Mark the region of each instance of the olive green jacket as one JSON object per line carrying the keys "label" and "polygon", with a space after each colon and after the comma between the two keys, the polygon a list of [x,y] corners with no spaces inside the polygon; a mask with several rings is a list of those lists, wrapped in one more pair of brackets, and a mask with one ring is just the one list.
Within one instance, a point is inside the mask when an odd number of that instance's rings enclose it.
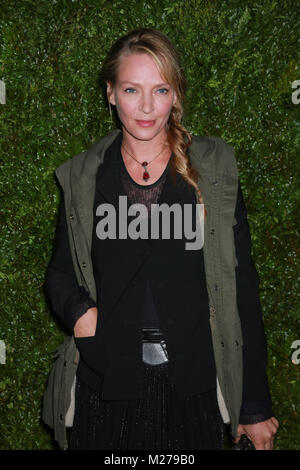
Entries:
{"label": "olive green jacket", "polygon": [[[238,171],[233,148],[218,137],[205,137],[193,136],[192,143],[188,149],[192,165],[199,173],[198,185],[202,193],[207,215],[204,225],[204,243],[203,247],[207,289],[209,297],[210,321],[217,374],[216,380],[219,406],[224,422],[230,422],[232,436],[236,437],[242,399],[242,377],[243,373],[242,334],[237,304],[235,269],[237,262],[235,250],[233,226],[237,223],[234,216],[238,189]],[[91,249],[93,222],[92,215],[98,166],[103,162],[105,152],[121,130],[116,129],[91,146],[88,150],[75,156],[58,167],[56,171],[56,175],[64,193],[69,239],[75,272],[79,284],[85,287],[92,299],[96,301],[96,289],[91,256]],[[55,438],[63,449],[68,445],[66,434],[66,414],[71,404],[71,388],[75,378],[79,355],[73,336],[66,336],[65,340],[58,350],[49,377],[43,403],[43,420],[54,429]]]}

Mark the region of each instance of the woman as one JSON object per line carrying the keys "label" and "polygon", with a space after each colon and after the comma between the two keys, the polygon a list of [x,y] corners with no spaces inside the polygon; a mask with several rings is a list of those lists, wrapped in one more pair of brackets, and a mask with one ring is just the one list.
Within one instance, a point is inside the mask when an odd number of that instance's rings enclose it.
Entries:
{"label": "woman", "polygon": [[[160,31],[140,28],[119,39],[112,47],[103,66],[102,77],[107,89],[109,105],[115,105],[122,129],[111,132],[88,150],[61,165],[56,172],[63,191],[53,255],[47,271],[46,290],[54,309],[75,339],[80,355],[76,376],[75,413],[69,449],[223,449],[224,423],[230,423],[235,442],[245,433],[258,449],[272,449],[278,422],[273,416],[266,372],[266,345],[258,289],[259,280],[252,260],[249,228],[233,151],[221,138],[192,136],[181,124],[186,86],[177,50]],[[204,208],[205,243],[187,244],[193,235],[202,234],[196,209]],[[154,219],[154,203],[164,208],[161,218]],[[182,218],[172,217],[170,208],[176,206]],[[164,232],[163,224],[168,217],[170,231]],[[158,223],[158,237],[151,230]]]}

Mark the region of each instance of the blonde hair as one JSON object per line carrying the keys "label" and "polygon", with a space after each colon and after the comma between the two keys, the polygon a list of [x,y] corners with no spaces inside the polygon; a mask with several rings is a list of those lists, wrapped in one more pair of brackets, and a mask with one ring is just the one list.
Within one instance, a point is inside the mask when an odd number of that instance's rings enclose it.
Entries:
{"label": "blonde hair", "polygon": [[177,96],[177,100],[172,107],[168,122],[166,126],[167,136],[167,141],[174,156],[171,168],[172,180],[175,181],[176,172],[180,174],[188,184],[194,187],[197,193],[199,203],[203,205],[203,200],[202,195],[197,183],[199,176],[198,171],[192,167],[187,150],[192,141],[192,136],[181,124],[183,113],[183,105],[185,101],[185,95],[187,84],[181,65],[179,54],[176,48],[164,34],[157,30],[148,28],[139,28],[118,39],[111,47],[102,68],[101,79],[105,82],[110,82],[113,88],[115,86],[117,78],[119,65],[123,57],[127,55],[145,53],[151,56],[157,66],[160,73],[163,79],[172,86]]}

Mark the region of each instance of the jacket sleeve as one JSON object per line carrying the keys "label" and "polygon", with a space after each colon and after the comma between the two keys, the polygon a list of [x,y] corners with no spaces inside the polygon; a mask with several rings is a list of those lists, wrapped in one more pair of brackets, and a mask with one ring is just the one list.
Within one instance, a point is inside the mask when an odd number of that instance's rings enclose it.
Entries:
{"label": "jacket sleeve", "polygon": [[96,306],[96,303],[90,298],[88,293],[83,286],[79,286],[77,281],[69,244],[68,233],[63,195],[61,194],[59,209],[52,256],[49,264],[47,268],[45,283],[45,292],[55,313],[56,313],[62,324],[66,328],[70,334],[73,334],[74,327],[77,320],[90,308]]}
{"label": "jacket sleeve", "polygon": [[252,424],[266,420],[273,416],[267,375],[266,371],[267,363],[267,346],[262,315],[262,310],[259,297],[259,277],[254,264],[251,254],[251,238],[246,209],[239,180],[235,217],[238,223],[233,227],[234,233],[236,255],[238,262],[236,269],[237,303],[241,324],[243,339],[243,391],[242,404],[240,412],[240,424]]}

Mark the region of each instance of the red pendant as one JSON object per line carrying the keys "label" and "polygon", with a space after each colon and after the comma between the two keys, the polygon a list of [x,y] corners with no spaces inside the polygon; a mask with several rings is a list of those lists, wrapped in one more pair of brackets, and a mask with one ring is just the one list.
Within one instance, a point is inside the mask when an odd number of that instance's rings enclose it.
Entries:
{"label": "red pendant", "polygon": [[147,181],[149,178],[150,177],[148,172],[146,170],[143,175],[143,179]]}

